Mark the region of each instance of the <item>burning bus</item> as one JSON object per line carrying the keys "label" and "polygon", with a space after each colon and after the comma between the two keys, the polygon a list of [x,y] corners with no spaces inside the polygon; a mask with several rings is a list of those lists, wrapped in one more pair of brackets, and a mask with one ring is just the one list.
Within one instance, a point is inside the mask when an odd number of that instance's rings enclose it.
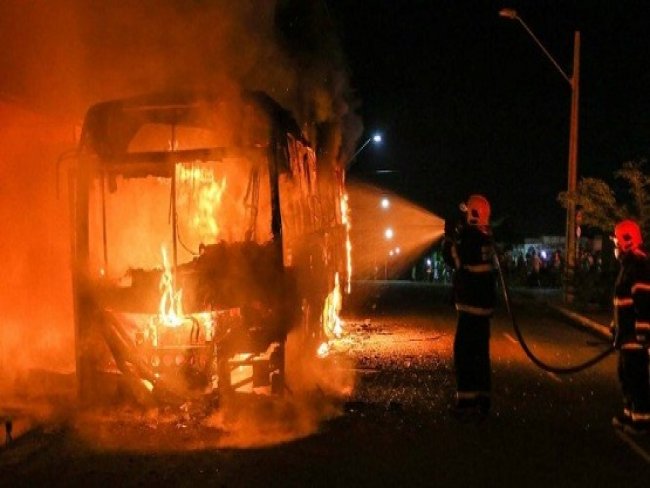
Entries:
{"label": "burning bus", "polygon": [[78,388],[82,401],[101,397],[110,384],[144,402],[183,402],[193,398],[221,397],[243,391],[281,394],[285,387],[287,333],[295,327],[301,338],[301,349],[312,355],[327,338],[340,305],[340,278],[349,268],[343,171],[335,164],[318,164],[316,154],[291,115],[263,92],[245,92],[235,98],[203,93],[165,93],[97,103],[87,111],[71,174],[72,260]]}

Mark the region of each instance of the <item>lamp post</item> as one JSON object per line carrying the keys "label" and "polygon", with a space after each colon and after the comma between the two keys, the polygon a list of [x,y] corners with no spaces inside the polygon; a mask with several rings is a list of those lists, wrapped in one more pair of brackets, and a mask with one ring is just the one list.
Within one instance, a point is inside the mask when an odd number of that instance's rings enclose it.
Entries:
{"label": "lamp post", "polygon": [[566,303],[572,303],[574,298],[573,280],[576,260],[576,196],[577,174],[578,142],[579,79],[580,49],[580,31],[574,31],[573,72],[571,77],[568,76],[517,13],[514,9],[504,8],[499,11],[499,15],[505,18],[518,21],[560,73],[570,86],[572,95],[571,102],[567,188],[567,197],[566,238],[565,289],[564,298]]}
{"label": "lamp post", "polygon": [[348,164],[352,163],[352,162],[358,155],[360,153],[365,149],[370,142],[379,143],[382,141],[382,137],[380,133],[375,133],[375,134],[369,137],[357,150],[350,158],[348,162]]}

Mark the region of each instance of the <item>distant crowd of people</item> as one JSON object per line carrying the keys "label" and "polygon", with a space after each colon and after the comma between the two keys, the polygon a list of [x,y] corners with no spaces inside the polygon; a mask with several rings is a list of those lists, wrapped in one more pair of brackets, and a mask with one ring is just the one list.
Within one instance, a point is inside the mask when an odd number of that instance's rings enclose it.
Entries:
{"label": "distant crowd of people", "polygon": [[[554,288],[562,288],[562,280],[564,272],[565,262],[563,250],[557,249],[551,252],[534,246],[530,246],[525,250],[507,250],[499,253],[499,259],[502,270],[511,284],[515,286]],[[412,274],[412,279],[438,283],[452,283],[452,269],[446,265],[440,253],[434,252],[428,260],[422,273],[417,273],[414,267]],[[580,249],[576,261],[576,274],[586,278],[598,278],[604,271],[601,251],[592,251],[585,249]]]}

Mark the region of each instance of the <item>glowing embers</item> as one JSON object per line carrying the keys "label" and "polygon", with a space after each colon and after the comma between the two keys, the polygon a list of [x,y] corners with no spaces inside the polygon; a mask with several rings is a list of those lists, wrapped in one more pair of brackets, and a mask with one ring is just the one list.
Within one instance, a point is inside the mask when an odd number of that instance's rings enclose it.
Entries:
{"label": "glowing embers", "polygon": [[216,218],[227,186],[225,176],[219,181],[215,176],[213,168],[205,165],[201,166],[193,164],[176,164],[177,187],[177,196],[180,207],[193,205],[197,207],[192,209],[189,223],[194,234],[204,243],[214,243],[221,230]]}
{"label": "glowing embers", "polygon": [[183,316],[178,326],[168,326],[162,322],[159,314],[127,313],[119,314],[123,317],[125,330],[134,337],[134,342],[137,348],[180,347],[192,347],[202,345],[213,340],[219,319],[218,314],[222,312],[196,312]]}
{"label": "glowing embers", "polygon": [[348,200],[348,193],[342,193],[340,200],[340,204],[342,223],[344,226],[346,234],[345,236],[346,242],[345,241],[346,257],[346,270],[347,274],[346,279],[346,294],[351,294],[352,262],[351,254],[352,248],[350,237],[351,222],[350,219],[350,210]]}
{"label": "glowing embers", "polygon": [[161,248],[163,263],[163,271],[159,287],[162,294],[159,306],[159,319],[162,324],[168,327],[177,327],[183,323],[184,314],[182,304],[182,290],[174,290],[174,281],[170,265],[168,261],[166,249],[163,245]]}

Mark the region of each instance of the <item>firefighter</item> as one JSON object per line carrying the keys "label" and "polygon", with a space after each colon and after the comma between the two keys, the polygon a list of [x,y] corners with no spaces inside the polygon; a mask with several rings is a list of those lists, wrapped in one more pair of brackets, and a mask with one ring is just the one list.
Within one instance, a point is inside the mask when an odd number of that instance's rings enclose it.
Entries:
{"label": "firefighter", "polygon": [[453,297],[458,317],[453,350],[457,392],[453,413],[461,415],[474,412],[485,415],[490,411],[491,371],[489,350],[490,320],[493,313],[496,297],[493,258],[494,251],[489,223],[490,213],[490,204],[484,196],[475,194],[470,196],[466,202],[461,205],[461,209],[465,214],[465,223],[452,230],[446,229],[443,251],[447,264],[454,268]]}
{"label": "firefighter", "polygon": [[643,249],[643,243],[639,225],[631,220],[624,220],[616,225],[613,238],[615,245],[615,254],[620,263],[620,270],[615,283],[613,334],[614,346],[619,350],[618,363],[618,374],[623,396],[623,412],[612,419],[613,426],[633,434],[650,433],[650,384],[648,368],[649,364],[648,349],[650,342],[650,261],[647,254]]}

